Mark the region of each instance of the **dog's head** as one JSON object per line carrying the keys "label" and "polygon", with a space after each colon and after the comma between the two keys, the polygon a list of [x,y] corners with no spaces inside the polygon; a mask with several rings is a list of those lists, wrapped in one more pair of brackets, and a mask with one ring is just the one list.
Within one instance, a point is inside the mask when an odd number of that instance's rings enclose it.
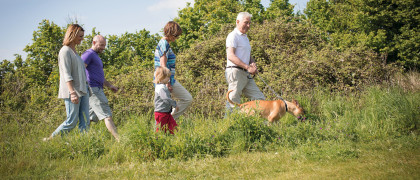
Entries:
{"label": "dog's head", "polygon": [[294,110],[293,108],[292,114],[296,117],[301,117],[305,114],[305,110],[301,107],[297,100],[293,100],[292,102],[295,106]]}

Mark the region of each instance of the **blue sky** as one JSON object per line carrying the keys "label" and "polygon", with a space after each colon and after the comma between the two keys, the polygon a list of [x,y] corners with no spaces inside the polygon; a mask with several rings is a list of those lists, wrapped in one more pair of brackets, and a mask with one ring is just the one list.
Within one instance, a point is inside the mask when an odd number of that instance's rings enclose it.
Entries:
{"label": "blue sky", "polygon": [[[194,2],[194,0],[121,0],[117,1],[107,0],[29,0],[0,0],[0,23],[2,24],[0,36],[0,62],[4,59],[11,61],[15,59],[14,54],[21,54],[25,60],[27,55],[23,50],[27,44],[32,43],[33,33],[38,28],[39,24],[43,19],[47,19],[62,27],[66,26],[70,19],[77,19],[83,26],[87,34],[91,33],[93,27],[103,35],[120,35],[126,32],[133,33],[140,30],[145,29],[153,33],[159,33],[167,21],[171,20],[177,16],[177,11],[185,7],[187,2]],[[295,10],[303,10],[306,6],[307,0],[288,0],[292,4],[296,4]],[[261,0],[264,7],[269,5],[270,0]]]}

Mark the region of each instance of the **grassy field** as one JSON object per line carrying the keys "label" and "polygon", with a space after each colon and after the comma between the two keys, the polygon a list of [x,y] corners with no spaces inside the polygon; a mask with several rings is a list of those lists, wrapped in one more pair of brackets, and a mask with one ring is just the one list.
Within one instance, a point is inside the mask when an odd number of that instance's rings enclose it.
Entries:
{"label": "grassy field", "polygon": [[366,149],[362,147],[358,158],[340,159],[335,159],[313,160],[293,157],[295,152],[291,151],[259,152],[247,153],[245,152],[221,158],[208,157],[200,158],[194,158],[187,161],[181,161],[176,159],[162,160],[158,160],[151,162],[130,162],[116,163],[95,161],[89,162],[84,162],[81,160],[69,160],[47,161],[39,167],[34,167],[34,169],[20,172],[14,175],[10,174],[5,177],[13,179],[30,178],[39,179],[43,178],[54,179],[165,179],[323,179],[327,178],[334,179],[417,179],[420,177],[419,168],[420,166],[418,149],[407,150],[395,148],[391,145],[384,146],[383,149]]}
{"label": "grassy field", "polygon": [[75,130],[66,135],[56,138],[49,142],[42,142],[42,138],[48,136],[62,121],[57,121],[52,127],[47,123],[34,123],[30,120],[23,122],[10,119],[3,120],[0,133],[1,142],[0,177],[4,179],[221,179],[381,179],[420,179],[420,141],[419,137],[420,113],[420,90],[401,87],[400,86],[374,86],[355,93],[332,93],[326,90],[316,89],[309,95],[295,95],[306,110],[306,121],[301,122],[289,114],[272,126],[267,126],[265,120],[257,117],[248,117],[235,113],[226,117],[208,117],[197,114],[190,114],[178,120],[179,132],[174,136],[153,132],[154,121],[151,111],[140,116],[119,117],[123,123],[117,124],[121,139],[120,144],[114,141],[103,122],[93,123],[89,132],[82,134]]}

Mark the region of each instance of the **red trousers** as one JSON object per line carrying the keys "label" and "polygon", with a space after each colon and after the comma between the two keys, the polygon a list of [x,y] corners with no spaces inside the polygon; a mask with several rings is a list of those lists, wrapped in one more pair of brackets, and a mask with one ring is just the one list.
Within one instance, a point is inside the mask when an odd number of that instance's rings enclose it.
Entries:
{"label": "red trousers", "polygon": [[168,128],[170,132],[172,134],[174,134],[174,130],[176,130],[176,126],[178,126],[176,122],[170,113],[159,112],[155,112],[156,128],[157,126],[156,131],[157,133],[159,129],[159,123],[160,125],[161,130],[164,130],[164,132],[167,132]]}

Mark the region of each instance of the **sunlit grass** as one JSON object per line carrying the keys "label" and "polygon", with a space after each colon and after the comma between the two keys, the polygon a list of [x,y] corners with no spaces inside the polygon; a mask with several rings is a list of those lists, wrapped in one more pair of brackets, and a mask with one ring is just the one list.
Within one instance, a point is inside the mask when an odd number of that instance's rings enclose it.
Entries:
{"label": "sunlit grass", "polygon": [[294,178],[319,179],[325,177],[345,179],[354,178],[397,178],[403,175],[411,180],[419,177],[420,160],[418,130],[420,119],[420,92],[406,92],[398,88],[371,87],[352,96],[321,90],[314,90],[312,96],[302,95],[296,97],[307,112],[305,121],[300,121],[288,114],[273,126],[266,126],[266,120],[258,117],[248,117],[235,112],[225,117],[208,117],[198,114],[191,114],[178,120],[179,130],[174,136],[154,132],[154,120],[150,113],[119,118],[118,130],[121,136],[121,142],[117,143],[107,130],[103,122],[93,123],[88,133],[79,133],[76,129],[65,135],[59,136],[48,142],[41,142],[42,137],[48,136],[56,127],[50,127],[46,124],[21,123],[17,121],[6,121],[1,128],[1,153],[0,174],[5,178],[69,178],[82,179],[86,178],[165,179],[208,179],[212,178],[235,179],[273,179]]}

